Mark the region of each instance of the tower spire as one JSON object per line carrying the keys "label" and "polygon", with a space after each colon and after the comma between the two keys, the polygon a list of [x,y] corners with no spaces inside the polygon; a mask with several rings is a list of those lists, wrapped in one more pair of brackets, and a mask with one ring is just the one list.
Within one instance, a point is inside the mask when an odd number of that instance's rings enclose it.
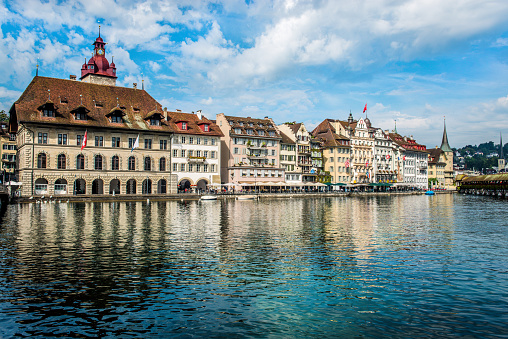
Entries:
{"label": "tower spire", "polygon": [[440,147],[442,151],[447,152],[452,152],[452,150],[450,146],[449,145],[447,136],[445,119],[444,117],[444,128],[442,142],[441,147]]}
{"label": "tower spire", "polygon": [[503,146],[502,137],[502,132],[500,132],[500,149],[499,158],[505,159],[504,158]]}
{"label": "tower spire", "polygon": [[398,134],[396,124],[396,119],[394,120],[395,126],[394,133],[397,134]]}

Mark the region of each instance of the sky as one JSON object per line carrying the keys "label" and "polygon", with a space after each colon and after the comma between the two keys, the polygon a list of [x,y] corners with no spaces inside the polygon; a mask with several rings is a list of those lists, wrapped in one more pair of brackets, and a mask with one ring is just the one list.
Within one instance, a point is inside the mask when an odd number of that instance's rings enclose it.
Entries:
{"label": "sky", "polygon": [[500,132],[508,139],[508,0],[367,0],[363,1],[323,0],[306,1],[290,0],[205,1],[95,0],[74,1],[36,0],[10,1],[0,0],[0,109],[8,111],[35,75],[37,63],[40,76],[68,79],[71,74],[80,76],[81,65],[92,56],[92,44],[101,28],[101,37],[107,42],[106,55],[109,61],[114,57],[118,76],[117,85],[129,87],[144,80],[144,87],[164,107],[191,112],[202,110],[206,117],[214,119],[216,114],[261,118],[269,116],[278,124],[295,121],[303,122],[310,131],[326,118],[346,120],[350,111],[356,120],[364,116],[363,109],[367,103],[367,115],[374,127],[392,130],[396,124],[398,133],[412,137],[429,148],[440,146],[445,118],[450,146],[457,148],[489,141],[499,142]]}

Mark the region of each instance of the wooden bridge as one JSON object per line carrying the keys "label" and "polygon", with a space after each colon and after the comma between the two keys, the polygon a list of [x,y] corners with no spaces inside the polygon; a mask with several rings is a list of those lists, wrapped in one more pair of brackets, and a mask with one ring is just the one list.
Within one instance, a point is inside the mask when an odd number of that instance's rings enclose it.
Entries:
{"label": "wooden bridge", "polygon": [[499,174],[485,175],[470,177],[466,176],[459,181],[457,181],[457,184],[459,192],[468,194],[485,195],[493,195],[497,196],[508,197],[508,173],[501,173]]}

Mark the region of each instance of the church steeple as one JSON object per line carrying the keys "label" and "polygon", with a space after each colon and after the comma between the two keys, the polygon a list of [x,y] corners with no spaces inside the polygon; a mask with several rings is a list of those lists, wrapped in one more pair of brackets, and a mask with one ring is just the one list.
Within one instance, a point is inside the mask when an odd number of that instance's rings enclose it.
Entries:
{"label": "church steeple", "polygon": [[500,151],[498,159],[498,172],[504,172],[505,170],[505,166],[506,162],[505,161],[503,149],[502,135],[500,132]]}
{"label": "church steeple", "polygon": [[100,27],[99,30],[99,35],[93,43],[94,49],[93,54],[89,61],[84,63],[81,70],[81,81],[108,85],[116,85],[116,67],[114,63],[109,63],[105,56],[106,52],[106,44],[100,35]]}
{"label": "church steeple", "polygon": [[442,151],[447,152],[453,152],[450,146],[449,146],[446,129],[446,124],[444,120],[444,128],[442,142],[441,147],[440,147]]}

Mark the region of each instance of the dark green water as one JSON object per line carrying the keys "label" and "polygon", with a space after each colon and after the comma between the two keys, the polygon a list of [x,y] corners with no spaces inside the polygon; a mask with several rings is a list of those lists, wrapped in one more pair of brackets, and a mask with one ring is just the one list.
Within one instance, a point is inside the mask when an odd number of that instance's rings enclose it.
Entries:
{"label": "dark green water", "polygon": [[433,197],[419,196],[302,199],[242,201],[99,203],[52,203],[9,206],[1,221],[0,232],[0,337],[107,337],[111,338],[224,337],[341,337],[374,338],[463,337],[508,338],[508,248],[507,201],[475,196],[438,195]]}

